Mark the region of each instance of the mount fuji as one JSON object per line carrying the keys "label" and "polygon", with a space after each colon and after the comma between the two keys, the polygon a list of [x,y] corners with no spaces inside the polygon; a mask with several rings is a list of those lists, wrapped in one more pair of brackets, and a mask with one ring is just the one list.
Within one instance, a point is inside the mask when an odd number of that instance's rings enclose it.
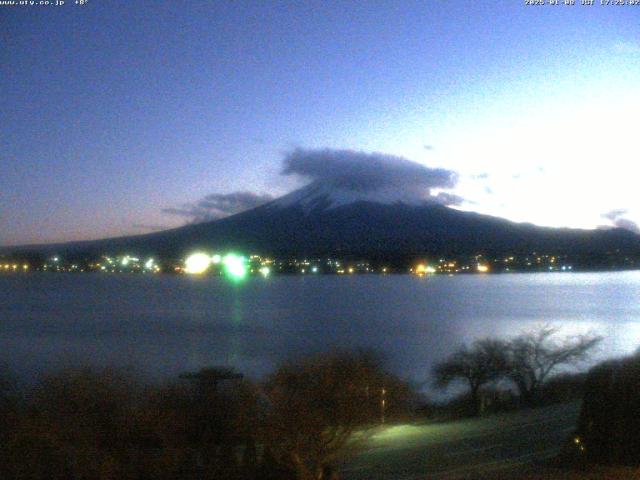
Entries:
{"label": "mount fuji", "polygon": [[159,255],[165,258],[179,258],[197,249],[255,252],[264,255],[300,257],[304,256],[323,257],[329,256],[358,258],[403,260],[423,256],[528,254],[535,251],[597,259],[611,253],[640,256],[640,235],[621,229],[591,230],[559,229],[512,222],[504,219],[455,209],[443,205],[438,196],[420,196],[411,191],[358,189],[353,186],[344,187],[316,182],[261,206],[223,219],[142,235],[38,247],[40,251],[54,251],[85,256],[128,253]]}

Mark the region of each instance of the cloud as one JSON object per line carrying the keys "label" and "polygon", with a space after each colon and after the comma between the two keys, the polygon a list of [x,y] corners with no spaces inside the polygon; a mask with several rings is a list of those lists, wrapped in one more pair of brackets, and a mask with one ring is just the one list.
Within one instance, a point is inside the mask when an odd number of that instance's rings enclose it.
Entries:
{"label": "cloud", "polygon": [[432,197],[435,201],[443,205],[448,206],[459,206],[465,203],[471,203],[459,195],[446,192],[439,192],[438,194]]}
{"label": "cloud", "polygon": [[470,176],[471,179],[478,180],[483,180],[488,178],[489,176],[489,174],[485,172],[477,174],[475,174]]}
{"label": "cloud", "polygon": [[149,232],[165,230],[170,228],[172,227],[161,225],[145,224],[135,223],[131,225],[133,228],[141,230],[149,231]]}
{"label": "cloud", "polygon": [[430,168],[401,157],[379,153],[368,153],[350,150],[335,150],[327,149],[317,150],[295,149],[284,158],[283,175],[297,175],[315,182],[321,182],[330,186],[346,190],[369,193],[394,190],[411,193],[426,198],[431,197],[431,189],[449,189],[456,185],[458,178],[457,172],[440,168]]}
{"label": "cloud", "polygon": [[629,211],[625,209],[615,209],[601,215],[604,218],[613,221],[620,217],[624,215]]}
{"label": "cloud", "polygon": [[206,196],[200,200],[194,203],[188,203],[176,208],[172,207],[162,209],[163,213],[184,217],[188,223],[198,223],[220,219],[264,204],[275,198],[269,194],[258,194],[248,191],[240,191],[227,194],[222,194],[214,193]]}
{"label": "cloud", "polygon": [[640,228],[638,224],[624,217],[628,212],[626,209],[615,209],[600,215],[604,218],[610,220],[614,227],[621,228],[640,234]]}
{"label": "cloud", "polygon": [[[365,194],[375,198],[397,198],[422,201],[428,200],[448,206],[458,206],[464,203],[465,199],[452,193],[440,191],[452,188],[457,184],[458,176],[456,172],[441,168],[432,168],[413,162],[401,157],[379,153],[367,153],[350,150],[339,150],[323,149],[317,150],[296,148],[284,157],[282,174],[286,176],[295,175],[303,178],[313,183],[317,182],[332,188]],[[162,209],[163,213],[184,218],[189,223],[198,223],[216,220],[256,207],[274,200],[271,194],[258,194],[247,190],[226,194],[212,193],[198,201]]]}
{"label": "cloud", "polygon": [[640,228],[637,223],[625,218],[620,218],[615,220],[614,224],[616,227],[628,230],[638,234],[640,234]]}

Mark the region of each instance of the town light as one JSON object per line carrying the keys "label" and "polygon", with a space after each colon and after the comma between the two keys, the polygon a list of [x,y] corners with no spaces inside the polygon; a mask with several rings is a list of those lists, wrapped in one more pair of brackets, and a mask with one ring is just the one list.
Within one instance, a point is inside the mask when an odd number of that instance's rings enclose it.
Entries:
{"label": "town light", "polygon": [[436,273],[436,269],[432,266],[424,264],[418,264],[415,269],[415,273],[419,276],[423,276],[423,275]]}
{"label": "town light", "polygon": [[203,253],[194,253],[187,258],[185,262],[185,272],[191,274],[201,274],[205,272],[209,267],[211,260],[209,256]]}
{"label": "town light", "polygon": [[245,264],[245,259],[243,256],[239,256],[232,253],[229,253],[221,260],[224,265],[226,273],[232,278],[237,279],[241,279],[245,277],[247,273],[247,270]]}

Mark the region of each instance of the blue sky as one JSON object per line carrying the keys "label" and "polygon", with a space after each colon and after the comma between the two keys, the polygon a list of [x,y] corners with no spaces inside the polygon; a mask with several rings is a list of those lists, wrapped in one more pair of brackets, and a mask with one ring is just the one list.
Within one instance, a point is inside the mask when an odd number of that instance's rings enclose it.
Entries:
{"label": "blue sky", "polygon": [[457,172],[459,181],[451,192],[468,200],[460,208],[546,225],[592,228],[618,221],[640,222],[637,191],[640,90],[640,6],[525,6],[523,2],[255,2],[233,1],[163,2],[90,1],[82,7],[0,7],[0,76],[0,245],[97,238],[181,225],[186,219],[165,212],[213,195],[249,192],[279,196],[304,184],[301,178],[281,175],[284,157],[296,148],[378,152]]}

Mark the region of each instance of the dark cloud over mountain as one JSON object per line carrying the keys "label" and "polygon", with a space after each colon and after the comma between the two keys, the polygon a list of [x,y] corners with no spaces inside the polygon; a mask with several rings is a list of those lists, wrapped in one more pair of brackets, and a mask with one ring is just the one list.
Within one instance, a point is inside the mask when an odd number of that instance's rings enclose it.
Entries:
{"label": "dark cloud over mountain", "polygon": [[[330,189],[334,189],[367,194],[372,199],[378,198],[378,194],[388,199],[396,194],[404,198],[411,197],[423,200],[430,200],[449,206],[461,205],[465,200],[460,196],[439,190],[452,188],[457,184],[458,176],[456,172],[440,168],[430,168],[397,156],[375,153],[367,153],[350,150],[339,150],[323,149],[317,150],[295,149],[284,157],[282,175],[295,175],[307,180],[311,183],[319,183]],[[241,191],[228,194],[213,193],[196,202],[163,209],[163,213],[180,216],[186,219],[189,224],[215,220],[257,207],[274,199],[270,194],[258,194],[248,191]],[[436,195],[433,189],[439,191]]]}
{"label": "dark cloud over mountain", "polygon": [[150,232],[160,231],[165,230],[171,228],[171,227],[165,225],[143,224],[139,223],[135,223],[131,225],[133,228]]}
{"label": "dark cloud over mountain", "polygon": [[465,203],[470,203],[462,197],[458,195],[445,192],[440,192],[432,198],[436,201],[441,204],[447,206],[459,206]]}
{"label": "dark cloud over mountain", "polygon": [[297,149],[285,156],[283,175],[297,175],[313,181],[324,183],[338,188],[362,192],[372,192],[393,189],[421,193],[428,198],[431,188],[451,188],[456,185],[458,177],[455,171],[439,168],[430,168],[401,157],[379,153],[368,153],[350,150],[335,150],[327,149],[315,150]]}
{"label": "dark cloud over mountain", "polygon": [[220,219],[258,206],[273,200],[274,197],[268,194],[257,194],[253,192],[245,191],[240,191],[227,194],[221,194],[215,193],[208,195],[199,201],[194,203],[188,203],[176,208],[168,208],[162,209],[163,213],[184,217],[190,223],[197,223]]}
{"label": "dark cloud over mountain", "polygon": [[640,228],[638,224],[624,217],[627,213],[627,209],[615,209],[601,215],[604,218],[610,220],[612,224],[616,227],[625,229],[640,234]]}

